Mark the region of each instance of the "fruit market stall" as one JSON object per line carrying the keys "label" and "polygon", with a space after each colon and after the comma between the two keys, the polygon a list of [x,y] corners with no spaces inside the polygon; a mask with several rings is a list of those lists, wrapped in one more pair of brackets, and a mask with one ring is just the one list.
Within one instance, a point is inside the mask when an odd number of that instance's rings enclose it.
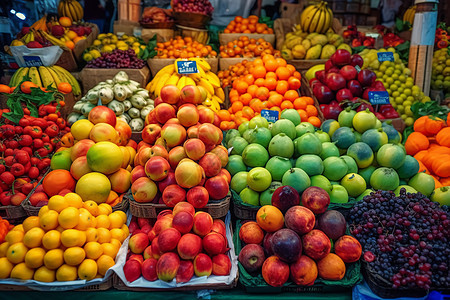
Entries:
{"label": "fruit market stall", "polygon": [[367,1],[343,2],[351,15],[343,14],[339,1],[291,4],[299,15],[288,19],[272,17],[268,9],[227,16],[224,26],[215,26],[220,8],[213,1],[173,0],[169,7],[143,7],[136,0],[120,0],[118,20],[114,20],[115,34],[83,20],[82,6],[74,0],[60,0],[56,15],[50,13],[22,28],[9,47],[17,62],[6,84],[0,84],[0,298],[81,297],[142,298],[143,292],[154,297],[205,299],[299,299],[378,299],[410,296],[419,300],[449,294],[450,164],[450,109],[444,99],[448,89],[448,30],[442,22],[436,29],[429,78],[433,92],[420,88],[407,59],[423,10],[420,6],[407,9],[392,27],[353,21],[358,7],[364,16],[371,14]]}

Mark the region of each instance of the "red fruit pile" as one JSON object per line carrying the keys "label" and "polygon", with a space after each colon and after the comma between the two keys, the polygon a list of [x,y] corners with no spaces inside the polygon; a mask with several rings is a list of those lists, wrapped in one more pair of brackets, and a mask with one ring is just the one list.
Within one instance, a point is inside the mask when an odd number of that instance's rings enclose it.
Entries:
{"label": "red fruit pile", "polygon": [[149,281],[161,280],[169,282],[175,279],[177,283],[188,282],[195,275],[199,277],[212,275],[225,276],[230,274],[231,264],[229,256],[225,253],[229,250],[226,235],[226,227],[224,222],[218,219],[214,220],[207,212],[195,212],[195,208],[187,202],[180,202],[171,210],[166,210],[160,213],[154,223],[151,219],[133,217],[129,226],[131,237],[129,241],[129,249],[126,262],[123,269],[127,281],[132,282],[141,277]]}
{"label": "red fruit pile", "polygon": [[146,125],[142,132],[142,140],[138,145],[134,163],[135,167],[131,173],[132,184],[131,189],[134,199],[139,202],[163,203],[170,207],[174,207],[178,202],[187,201],[197,208],[202,208],[207,204],[210,198],[217,200],[224,198],[228,194],[231,176],[224,168],[228,161],[228,153],[226,148],[221,145],[223,137],[222,131],[217,127],[218,119],[217,115],[210,109],[201,105],[195,106],[203,101],[201,89],[192,85],[185,86],[181,91],[174,85],[166,85],[161,90],[161,98],[155,99],[155,107],[146,118]]}
{"label": "red fruit pile", "polygon": [[343,32],[343,36],[345,40],[351,41],[351,46],[354,47],[364,46],[369,48],[373,48],[375,45],[375,39],[372,37],[366,36],[365,33],[361,32],[357,30],[357,26],[353,25],[349,25],[345,31]]}
{"label": "red fruit pile", "polygon": [[70,130],[66,125],[66,121],[62,118],[60,113],[57,109],[57,103],[41,105],[38,110],[38,118],[30,116],[30,109],[23,107],[24,115],[16,124],[5,118],[1,117],[2,113],[7,113],[9,110],[3,110],[0,114],[0,123],[5,124],[0,126],[0,201],[2,205],[19,205],[28,195],[47,170],[50,165],[50,158],[58,145],[60,137]]}
{"label": "red fruit pile", "polygon": [[176,12],[186,12],[197,13],[206,15],[211,16],[213,12],[214,8],[208,0],[173,0],[172,3],[172,7],[175,13]]}
{"label": "red fruit pile", "polygon": [[[239,254],[239,262],[246,271],[252,274],[261,273],[265,281],[272,286],[280,287],[290,278],[295,284],[303,286],[313,285],[318,276],[326,280],[341,280],[346,274],[346,263],[351,263],[359,260],[362,250],[360,243],[354,238],[345,234],[346,222],[342,214],[334,210],[327,210],[330,200],[328,193],[319,187],[310,187],[304,191],[300,197],[297,191],[289,186],[282,186],[277,188],[272,197],[272,205],[263,206],[256,214],[256,222],[252,221],[244,222],[239,231],[239,238],[244,245]],[[331,253],[331,240],[334,240],[334,253]]]}

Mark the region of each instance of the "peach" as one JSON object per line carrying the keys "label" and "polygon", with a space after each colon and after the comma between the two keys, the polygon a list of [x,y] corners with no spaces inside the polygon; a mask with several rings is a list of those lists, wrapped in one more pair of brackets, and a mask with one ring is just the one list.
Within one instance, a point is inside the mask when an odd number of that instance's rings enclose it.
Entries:
{"label": "peach", "polygon": [[88,120],[95,125],[95,124],[102,123],[106,123],[112,126],[113,127],[115,127],[117,122],[117,118],[113,110],[112,110],[106,106],[98,105],[100,106],[96,106],[89,112],[88,116]]}
{"label": "peach", "polygon": [[125,277],[128,282],[132,282],[138,279],[141,275],[141,263],[138,261],[133,259],[126,261],[126,262],[123,268],[124,273]]}
{"label": "peach", "polygon": [[180,212],[185,212],[189,213],[192,217],[195,215],[195,208],[190,203],[186,202],[178,202],[174,207],[172,211],[172,213],[174,217]]}
{"label": "peach", "polygon": [[109,177],[111,184],[111,189],[117,193],[121,194],[122,193],[126,193],[129,189],[131,185],[131,174],[132,173],[122,168],[117,171],[109,176]]}
{"label": "peach", "polygon": [[147,177],[144,166],[140,165],[138,165],[134,167],[130,174],[131,174],[131,183],[133,183],[139,178],[143,177]]}
{"label": "peach", "polygon": [[172,118],[166,121],[167,122],[163,125],[174,124],[181,125],[180,120],[179,122],[178,118],[174,117],[175,118]]}
{"label": "peach", "polygon": [[311,210],[307,208],[302,206],[297,205],[291,207],[286,211],[285,216],[285,223],[286,227],[293,230],[300,235],[305,234],[309,232],[314,228],[315,222],[315,218],[314,214]]}
{"label": "peach", "polygon": [[255,222],[253,221],[248,221],[242,225],[239,231],[239,236],[240,240],[247,244],[261,244],[264,238],[264,233],[260,226]]}
{"label": "peach", "polygon": [[170,185],[175,184],[176,184],[175,174],[173,170],[171,168],[168,173],[166,178],[161,181],[157,182],[158,186],[159,192],[164,192],[165,188]]}
{"label": "peach", "polygon": [[228,163],[228,150],[222,145],[218,145],[209,152],[211,152],[215,154],[220,158],[222,167],[224,168]]}
{"label": "peach", "polygon": [[180,96],[181,101],[185,103],[199,104],[202,103],[202,94],[199,89],[196,85],[186,85],[181,89]]}
{"label": "peach", "polygon": [[226,239],[226,226],[224,222],[222,220],[218,219],[214,219],[213,221],[213,225],[211,231],[216,232],[220,234]]}
{"label": "peach", "polygon": [[180,233],[184,234],[190,232],[193,226],[193,216],[189,213],[185,211],[181,211],[176,215],[174,216],[172,224],[173,228],[177,229]]}
{"label": "peach", "polygon": [[143,253],[146,248],[149,244],[149,242],[147,234],[142,233],[138,233],[130,237],[129,244],[129,248],[132,252],[136,254],[140,254]]}
{"label": "peach", "polygon": [[88,139],[83,139],[75,143],[71,148],[70,155],[72,162],[76,160],[79,157],[86,156],[87,152],[90,148],[90,147],[94,145],[96,143],[92,140]]}
{"label": "peach", "polygon": [[147,143],[150,144],[154,144],[156,140],[160,135],[161,131],[161,127],[157,124],[147,124],[142,131],[142,140]]}
{"label": "peach", "polygon": [[199,184],[202,180],[204,172],[202,168],[196,163],[192,161],[181,161],[175,170],[175,178],[178,185],[184,188],[191,188]]}
{"label": "peach", "polygon": [[207,99],[208,93],[208,91],[202,86],[197,86],[198,90],[199,89],[201,96],[201,102],[199,104],[203,102]]}
{"label": "peach", "polygon": [[185,150],[187,157],[193,160],[198,160],[202,158],[205,154],[205,145],[200,139],[194,138],[190,138],[185,142],[183,146]]}
{"label": "peach", "polygon": [[106,123],[99,123],[94,125],[90,132],[89,137],[92,140],[96,143],[102,141],[107,141],[111,142],[116,143],[118,139],[118,134],[115,128],[112,126]]}
{"label": "peach", "polygon": [[72,176],[75,180],[79,180],[82,176],[88,173],[92,172],[92,171],[87,162],[87,160],[86,156],[80,156],[73,161],[70,168],[70,172]]}
{"label": "peach", "polygon": [[207,255],[203,253],[199,253],[195,258],[193,264],[194,262],[194,271],[195,275],[199,277],[206,276],[210,276],[212,273],[212,262],[211,258]]}
{"label": "peach", "polygon": [[289,265],[281,260],[276,256],[271,256],[265,260],[262,266],[262,275],[265,281],[270,285],[275,287],[279,287],[283,286],[288,279],[290,274]]}
{"label": "peach", "polygon": [[161,137],[165,140],[167,147],[171,148],[182,144],[186,139],[186,134],[187,136],[186,130],[183,126],[176,124],[167,124],[162,127],[161,133]]}
{"label": "peach", "polygon": [[222,140],[221,135],[222,135],[221,130],[212,124],[208,123],[203,123],[205,124],[200,125],[198,129],[198,138],[206,145],[216,145],[220,144]]}
{"label": "peach", "polygon": [[220,158],[215,154],[211,152],[207,152],[199,161],[199,165],[204,169],[206,177],[212,177],[218,175],[221,170],[222,166],[222,164]]}
{"label": "peach", "polygon": [[212,269],[212,273],[213,275],[222,276],[226,276],[230,274],[231,266],[231,261],[229,257],[227,255],[223,254],[218,254],[212,258],[212,262],[213,266]]}
{"label": "peach", "polygon": [[177,246],[178,242],[181,238],[181,234],[177,229],[173,228],[167,228],[160,233],[158,237],[158,242],[159,248],[161,252],[168,252],[174,250]]}
{"label": "peach", "polygon": [[192,262],[193,261],[185,260],[181,260],[179,268],[176,277],[176,282],[179,283],[185,283],[190,281],[194,274],[194,266]]}
{"label": "peach", "polygon": [[127,260],[135,260],[139,262],[141,264],[142,264],[144,260],[142,255],[140,254],[134,254],[131,252],[130,251],[129,256]]}
{"label": "peach", "polygon": [[221,176],[226,179],[226,180],[229,186],[231,182],[231,180],[232,178],[230,173],[224,168],[222,168],[219,173],[218,176]]}
{"label": "peach", "polygon": [[302,236],[303,253],[315,260],[319,260],[326,256],[330,251],[331,247],[331,243],[328,237],[320,230],[315,229]]}
{"label": "peach", "polygon": [[200,125],[198,122],[196,125],[192,126],[187,129],[187,133],[188,139],[197,138],[198,138],[198,128]]}
{"label": "peach", "polygon": [[177,251],[181,258],[186,260],[193,259],[202,251],[202,240],[198,235],[190,233],[187,233],[182,236],[179,241],[177,247]]}
{"label": "peach", "polygon": [[198,235],[202,237],[206,236],[209,232],[210,233],[212,228],[213,222],[211,215],[205,212],[199,211],[194,215],[194,219],[193,232]]}
{"label": "peach", "polygon": [[317,262],[318,271],[319,277],[320,277],[326,280],[341,280],[345,275],[346,269],[344,261],[337,255],[333,253],[330,253]]}
{"label": "peach", "polygon": [[136,166],[138,165],[145,166],[145,164],[151,156],[151,148],[147,146],[145,146],[141,148],[137,153],[134,160],[134,165]]}
{"label": "peach", "polygon": [[160,181],[164,179],[168,176],[169,168],[170,170],[170,165],[168,161],[164,158],[160,156],[153,156],[146,162],[145,167],[145,172],[150,179],[154,181]]}
{"label": "peach", "polygon": [[158,277],[156,271],[157,260],[153,258],[146,258],[142,264],[141,269],[142,275],[146,280],[150,281],[154,281],[158,279]]}
{"label": "peach", "polygon": [[220,254],[223,254],[226,250],[226,244],[227,246],[226,239],[220,234],[215,232],[211,232],[204,237],[202,242],[203,248],[208,255],[212,256]]}
{"label": "peach", "polygon": [[188,202],[189,203],[195,208],[201,208],[205,207],[208,203],[209,199],[209,194],[205,187],[201,186],[196,186],[188,190],[186,197]]}
{"label": "peach", "polygon": [[186,200],[186,191],[178,185],[177,184],[173,184],[168,186],[164,189],[164,190],[162,194],[162,198],[165,204],[169,207],[173,207],[178,203]]}
{"label": "peach", "polygon": [[[153,256],[151,248],[151,245],[150,245],[146,247],[143,253],[143,258],[145,259],[152,258]],[[151,243],[150,239],[149,240]]]}
{"label": "peach", "polygon": [[165,124],[167,120],[171,119],[176,117],[176,113],[175,108],[171,105],[167,103],[162,103],[154,107],[153,111],[155,111],[155,118],[158,123]]}
{"label": "peach", "polygon": [[214,125],[217,127],[220,127],[221,120],[219,116],[215,113],[214,115],[214,119],[213,124]]}
{"label": "peach", "polygon": [[150,202],[155,198],[158,189],[156,184],[153,181],[146,177],[141,177],[136,180],[131,186],[131,190],[133,197],[133,199],[137,202],[145,203],[146,202]]}
{"label": "peach", "polygon": [[222,176],[215,176],[206,180],[206,181],[204,185],[209,194],[211,199],[213,199],[218,200],[223,198],[226,197],[229,191],[229,186],[227,180]]}
{"label": "peach", "polygon": [[214,115],[215,115],[214,111],[209,108],[205,108],[199,109],[199,123],[203,124],[208,123],[212,124],[214,121]]}
{"label": "peach", "polygon": [[164,253],[158,260],[157,264],[156,265],[156,272],[159,279],[164,281],[169,282],[173,279],[174,279],[178,271],[180,264],[180,259],[178,255],[172,252],[167,252],[169,253]]}
{"label": "peach", "polygon": [[185,127],[189,127],[195,125],[199,120],[199,114],[198,110],[195,105],[191,104],[184,104],[178,108],[177,117],[180,122],[181,125]]}
{"label": "peach", "polygon": [[159,233],[168,228],[172,228],[173,216],[169,215],[165,215],[167,216],[163,216],[156,221],[154,225],[153,230],[155,231],[156,235],[159,235]]}
{"label": "peach", "polygon": [[159,123],[157,119],[156,118],[156,114],[155,110],[153,110],[146,116],[145,121],[145,125],[152,124],[157,124]]}
{"label": "peach", "polygon": [[160,136],[155,142],[154,146],[155,144],[155,146],[158,145],[164,147],[165,149],[167,145],[166,144],[165,140]]}
{"label": "peach", "polygon": [[160,92],[160,96],[161,100],[165,103],[171,104],[175,104],[179,101],[181,93],[177,86],[170,84],[162,87]]}
{"label": "peach", "polygon": [[175,169],[180,161],[184,158],[186,158],[188,157],[183,146],[176,146],[169,151],[168,158],[169,163],[172,169]]}
{"label": "peach", "polygon": [[154,229],[153,229],[149,231],[147,235],[148,235],[149,241],[151,242],[155,239],[156,235],[156,233]]}
{"label": "peach", "polygon": [[318,275],[318,271],[316,263],[312,259],[305,255],[302,255],[298,260],[290,265],[290,272],[291,278],[294,283],[298,285],[305,286],[313,285]]}
{"label": "peach", "polygon": [[151,245],[151,251],[154,259],[159,259],[163,253],[160,249],[159,246],[158,240],[158,236],[154,238]]}
{"label": "peach", "polygon": [[358,261],[362,253],[362,249],[361,245],[358,240],[351,236],[347,235],[343,235],[338,239],[334,245],[335,253],[337,255],[346,263],[349,263]]}
{"label": "peach", "polygon": [[158,156],[162,157],[167,160],[168,160],[169,156],[169,154],[167,150],[164,146],[158,145],[155,144],[151,149],[149,158],[151,157]]}

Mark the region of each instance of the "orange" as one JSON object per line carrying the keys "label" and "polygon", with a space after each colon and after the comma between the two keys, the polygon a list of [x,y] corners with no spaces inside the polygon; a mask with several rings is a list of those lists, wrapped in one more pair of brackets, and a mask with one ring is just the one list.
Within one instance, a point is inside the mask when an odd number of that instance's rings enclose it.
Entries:
{"label": "orange", "polygon": [[5,237],[5,241],[9,243],[9,245],[14,245],[12,244],[18,243],[23,241],[24,233],[23,231],[17,230],[12,230],[8,232]]}
{"label": "orange", "polygon": [[298,92],[295,90],[288,90],[284,95],[284,99],[287,100],[291,101],[292,102],[297,98],[299,97]]}
{"label": "orange", "polygon": [[24,81],[20,86],[21,91],[25,93],[30,94],[31,92],[31,88],[38,88],[38,86],[34,83],[30,81]]}
{"label": "orange", "polygon": [[256,65],[253,70],[252,73],[252,74],[254,77],[255,78],[264,78],[266,74],[266,70],[264,66],[262,65]]}
{"label": "orange", "polygon": [[78,37],[77,33],[71,30],[67,31],[66,35],[72,40],[77,37]]}
{"label": "orange", "polygon": [[75,46],[74,42],[70,41],[65,41],[65,45],[70,49],[72,50],[76,47]]}
{"label": "orange", "polygon": [[301,73],[297,71],[295,71],[294,73],[293,71],[293,76],[299,79],[300,81],[301,79]]}
{"label": "orange", "polygon": [[254,64],[252,65],[257,66],[263,66],[264,64],[263,60],[261,58],[257,58],[251,62]]}
{"label": "orange", "polygon": [[77,267],[66,264],[65,264],[61,266],[60,266],[56,272],[56,280],[59,281],[72,281],[76,280],[78,276],[77,273]]}
{"label": "orange", "polygon": [[26,254],[24,259],[25,263],[29,268],[34,268],[32,269],[38,268],[43,265],[44,261],[44,257],[46,253],[44,249],[37,247],[36,248],[30,249]]}
{"label": "orange", "polygon": [[292,75],[294,72],[296,72],[296,68],[292,65],[291,64],[287,64],[286,66],[290,71]]}
{"label": "orange", "polygon": [[69,247],[64,251],[64,255],[63,255],[65,263],[72,266],[76,266],[82,262],[85,258],[86,254],[84,249],[80,247]]}
{"label": "orange", "polygon": [[280,107],[276,106],[274,106],[269,109],[274,110],[280,112],[281,112],[281,111]]}
{"label": "orange", "polygon": [[124,222],[121,215],[119,213],[115,212],[114,212],[110,214],[109,213],[108,217],[110,221],[110,225],[109,228],[110,230],[114,228],[121,228],[124,223]]}
{"label": "orange", "polygon": [[259,78],[255,80],[255,85],[259,87],[260,87],[264,86],[265,82],[265,79],[263,78]]}
{"label": "orange", "polygon": [[260,208],[257,213],[256,218],[257,224],[264,230],[268,232],[274,232],[282,228],[284,224],[284,218],[283,214],[277,207],[270,205],[265,205]]}
{"label": "orange", "polygon": [[58,248],[61,244],[61,234],[59,231],[55,230],[50,230],[45,233],[42,239],[42,244],[45,249],[49,250]]}
{"label": "orange", "polygon": [[248,74],[244,76],[244,81],[247,82],[248,86],[249,85],[253,84],[255,79],[252,74]]}
{"label": "orange", "polygon": [[279,68],[280,67],[285,67],[287,64],[286,60],[282,59],[284,58],[279,58],[280,57],[276,58],[276,60]]}
{"label": "orange", "polygon": [[95,278],[97,274],[98,270],[98,267],[96,261],[92,259],[85,259],[78,267],[77,274],[78,272],[78,277],[83,280],[91,280]]}
{"label": "orange", "polygon": [[236,85],[235,89],[237,90],[239,94],[242,94],[247,92],[248,84],[246,81],[240,80],[236,80]]}
{"label": "orange", "polygon": [[8,242],[4,242],[0,244],[0,257],[6,257],[7,249],[9,248],[9,244]]}
{"label": "orange", "polygon": [[[268,100],[271,105],[271,107],[274,106],[280,106],[283,100],[283,96],[282,96],[279,94],[274,94],[276,95],[271,95]],[[306,105],[305,106],[306,108]]]}
{"label": "orange", "polygon": [[93,242],[89,242],[84,245],[84,249],[86,253],[86,257],[89,259],[96,259],[100,257],[103,253],[103,249],[100,243],[92,241]]}
{"label": "orange", "polygon": [[291,73],[289,69],[285,67],[278,67],[275,72],[278,78],[278,79],[282,80],[286,80],[290,77]]}
{"label": "orange", "polygon": [[259,113],[259,111],[260,113],[262,109],[262,107],[263,109],[261,100],[257,99],[255,101],[255,99],[251,102],[250,106],[254,111]]}
{"label": "orange", "polygon": [[90,227],[85,231],[86,237],[86,242],[96,242],[98,239],[98,235],[97,230],[96,228]]}
{"label": "orange", "polygon": [[35,227],[39,227],[39,217],[37,216],[30,216],[24,220],[22,224],[23,226],[24,231],[26,232]]}
{"label": "orange", "polygon": [[103,250],[103,254],[106,255],[110,256],[114,259],[116,256],[119,249],[120,248],[118,248],[109,242],[107,243],[100,244]]}
{"label": "orange", "polygon": [[56,278],[56,272],[45,267],[46,266],[42,266],[36,270],[35,271],[33,278],[34,280],[42,282],[54,282]]}
{"label": "orange", "polygon": [[0,84],[0,93],[5,93],[10,94],[11,92],[11,88],[8,86],[4,84]]}
{"label": "orange", "polygon": [[85,39],[85,37],[77,37],[73,39],[73,43],[77,44],[78,42]]}
{"label": "orange", "polygon": [[58,21],[59,21],[60,25],[66,27],[70,27],[72,24],[72,22],[70,18],[68,17],[62,16],[64,17],[60,17]]}
{"label": "orange", "polygon": [[46,231],[52,230],[57,228],[58,226],[58,219],[59,213],[54,210],[49,210],[46,212],[41,216],[40,217],[40,226]]}
{"label": "orange", "polygon": [[306,108],[306,113],[307,111],[308,116],[316,116],[318,115],[318,111],[316,107],[313,105],[308,104]]}
{"label": "orange", "polygon": [[23,262],[28,249],[22,242],[18,242],[9,246],[7,250],[6,256],[11,263],[17,264]]}
{"label": "orange", "polygon": [[70,247],[81,246],[85,243],[86,239],[86,235],[84,231],[80,231],[75,229],[66,229],[68,230],[64,230],[61,234],[61,243],[66,247]]}
{"label": "orange", "polygon": [[127,235],[125,231],[120,228],[114,228],[110,230],[111,236],[111,240],[117,240],[121,243],[126,239]]}
{"label": "orange", "polygon": [[299,79],[295,77],[291,76],[291,78],[290,76],[288,80],[289,88],[289,89],[293,90],[297,90],[301,87],[301,83]]}
{"label": "orange", "polygon": [[97,232],[98,240],[96,240],[100,243],[103,243],[110,242],[111,238],[111,233],[108,229],[104,228],[97,228]]}
{"label": "orange", "polygon": [[44,259],[44,265],[49,269],[56,269],[60,267],[64,262],[63,253],[64,253],[62,249],[56,248],[58,249],[54,249],[50,250],[45,254]]}
{"label": "orange", "polygon": [[268,88],[270,91],[275,90],[276,86],[277,86],[277,82],[276,78],[271,77],[267,78],[267,76],[264,83],[264,86]]}
{"label": "orange", "polygon": [[308,119],[308,115],[306,111],[303,109],[297,109],[298,114],[299,113],[301,120],[306,120]]}
{"label": "orange", "polygon": [[238,101],[237,101],[233,103],[231,107],[233,112],[233,113],[237,113],[238,111],[242,110],[243,106],[242,102]]}
{"label": "orange", "polygon": [[0,279],[4,279],[9,278],[11,272],[14,266],[6,257],[1,257],[0,260]]}
{"label": "orange", "polygon": [[79,215],[80,213],[78,209],[74,207],[67,207],[61,211],[58,217],[58,221],[59,225],[65,229],[69,229],[73,228],[78,225],[79,221]]}
{"label": "orange", "polygon": [[[241,95],[240,98],[239,98],[243,105],[248,105],[250,101],[253,97],[250,93],[245,93]],[[232,119],[230,118],[231,119],[227,121],[229,121]]]}
{"label": "orange", "polygon": [[42,239],[45,233],[43,229],[39,227],[35,227],[26,232],[23,238],[23,244],[29,248],[33,248],[38,247],[41,245]]}
{"label": "orange", "polygon": [[307,104],[306,100],[302,99],[302,97],[299,97],[295,99],[293,103],[294,104],[294,108],[298,110],[299,109],[305,109],[307,105]]}
{"label": "orange", "polygon": [[269,89],[267,87],[261,86],[263,87],[259,87],[256,92],[256,97],[261,100],[267,100],[269,97]]}
{"label": "orange", "polygon": [[305,98],[304,99],[308,105],[314,105],[314,99],[311,97],[304,96],[301,98]]}
{"label": "orange", "polygon": [[282,102],[280,108],[282,110],[286,109],[290,109],[294,107],[292,102],[288,100],[286,100]]}
{"label": "orange", "polygon": [[254,114],[254,112],[252,108],[247,106],[246,106],[242,108],[243,117],[250,119],[253,118]]}
{"label": "orange", "polygon": [[[71,84],[70,84],[66,82],[63,82],[59,83],[57,87],[58,91],[62,92],[63,93],[68,93],[72,92],[72,88]],[[67,41],[66,44],[68,43]]]}
{"label": "orange", "polygon": [[321,126],[321,122],[319,118],[315,116],[312,116],[308,118],[308,122],[312,124],[314,126],[318,128]]}
{"label": "orange", "polygon": [[53,210],[59,213],[64,209],[70,206],[64,197],[59,195],[55,195],[50,198],[47,205],[50,210]]}
{"label": "orange", "polygon": [[265,68],[268,71],[274,71],[276,70],[278,66],[277,62],[273,57],[268,59],[264,60],[264,58],[268,57],[270,55],[267,55],[263,58]]}
{"label": "orange", "polygon": [[231,120],[231,116],[229,112],[226,110],[222,109],[217,112],[217,114],[219,117],[221,121],[229,121]]}
{"label": "orange", "polygon": [[34,270],[30,268],[24,263],[23,262],[14,266],[12,270],[11,271],[10,278],[12,278],[24,280],[30,280],[32,279],[34,274]]}
{"label": "orange", "polygon": [[258,86],[254,84],[252,85],[250,85],[247,90],[248,93],[253,97],[255,96],[256,92],[256,91],[258,88]]}
{"label": "orange", "polygon": [[276,87],[276,92],[280,94],[280,95],[284,95],[288,90],[288,82],[284,80],[279,80]]}

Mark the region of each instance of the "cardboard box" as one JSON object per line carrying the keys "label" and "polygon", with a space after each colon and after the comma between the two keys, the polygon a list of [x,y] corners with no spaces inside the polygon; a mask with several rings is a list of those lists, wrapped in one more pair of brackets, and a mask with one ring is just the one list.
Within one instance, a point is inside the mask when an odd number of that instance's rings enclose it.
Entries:
{"label": "cardboard box", "polygon": [[280,10],[281,18],[293,19],[297,22],[301,13],[303,10],[305,5],[305,1],[301,0],[300,0],[298,4],[296,3],[292,3],[282,2],[280,5]]}
{"label": "cardboard box", "polygon": [[135,26],[140,28],[140,24],[137,22],[130,21],[124,20],[120,20],[118,21],[114,21],[113,28],[113,30],[114,34],[118,34],[120,33],[122,34],[133,35]]}
{"label": "cardboard box", "polygon": [[[157,58],[152,58],[147,60],[147,63],[150,68],[151,72],[151,75],[154,77],[157,73],[160,70],[164,67],[170,64],[174,64],[175,59],[171,59],[169,58],[165,59]],[[218,70],[219,59],[217,58],[204,58],[205,61],[209,63],[211,67],[211,71],[216,74]]]}
{"label": "cardboard box", "polygon": [[149,80],[150,76],[150,69],[146,66],[141,69],[111,69],[89,68],[83,68],[80,75],[83,89],[84,93],[85,93],[96,85],[100,82],[105,81],[114,77],[118,72],[123,71],[127,73],[130,79],[136,81],[140,83],[141,87],[145,87]]}
{"label": "cardboard box", "polygon": [[157,41],[158,42],[164,42],[168,41],[174,37],[174,30],[172,29],[151,29],[143,28],[141,32],[141,37],[145,43],[149,43],[148,42],[152,37],[156,35]]}

